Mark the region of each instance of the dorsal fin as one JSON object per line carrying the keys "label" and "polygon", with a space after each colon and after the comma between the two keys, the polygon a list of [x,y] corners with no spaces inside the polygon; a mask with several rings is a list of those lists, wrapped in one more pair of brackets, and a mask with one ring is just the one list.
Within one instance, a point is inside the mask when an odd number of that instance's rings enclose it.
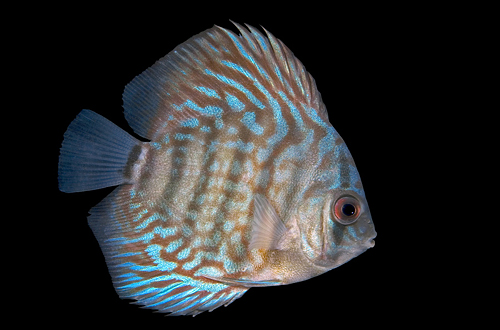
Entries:
{"label": "dorsal fin", "polygon": [[216,26],[190,38],[131,81],[125,88],[123,96],[123,104],[126,119],[135,132],[143,137],[153,140],[160,129],[164,129],[172,121],[186,121],[198,116],[221,116],[221,110],[229,108],[231,97],[237,94],[239,100],[262,109],[273,106],[273,99],[292,105],[299,111],[307,111],[312,107],[323,121],[328,121],[326,111],[314,81],[302,64],[284,44],[267,31],[267,38],[250,25],[248,30],[239,25],[235,24],[243,36],[238,36],[228,30]]}

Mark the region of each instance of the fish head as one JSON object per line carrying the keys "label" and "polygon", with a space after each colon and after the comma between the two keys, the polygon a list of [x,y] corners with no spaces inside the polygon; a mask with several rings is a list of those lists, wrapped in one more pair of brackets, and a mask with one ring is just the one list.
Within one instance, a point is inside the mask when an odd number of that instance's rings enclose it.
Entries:
{"label": "fish head", "polygon": [[[324,272],[339,266],[374,246],[376,234],[375,228],[356,167],[348,165],[346,170],[341,166],[337,166],[326,175],[332,177],[319,183],[322,188],[315,189],[315,193],[304,199],[298,210],[298,223],[300,234],[301,250],[309,261]],[[327,185],[331,189],[324,189]]]}

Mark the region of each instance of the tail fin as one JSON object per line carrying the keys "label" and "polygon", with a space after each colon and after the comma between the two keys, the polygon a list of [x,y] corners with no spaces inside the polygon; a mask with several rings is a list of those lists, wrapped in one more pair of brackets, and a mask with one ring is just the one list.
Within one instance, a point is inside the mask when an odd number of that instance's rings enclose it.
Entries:
{"label": "tail fin", "polygon": [[102,116],[90,110],[82,110],[71,123],[64,135],[64,139],[60,151],[58,170],[59,189],[64,192],[77,192],[97,189],[122,184],[127,182],[124,172],[131,152],[142,143]]}

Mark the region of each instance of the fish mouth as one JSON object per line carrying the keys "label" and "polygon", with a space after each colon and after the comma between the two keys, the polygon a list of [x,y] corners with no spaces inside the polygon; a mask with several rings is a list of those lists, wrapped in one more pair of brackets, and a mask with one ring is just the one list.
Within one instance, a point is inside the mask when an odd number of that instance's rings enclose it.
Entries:
{"label": "fish mouth", "polygon": [[374,238],[373,238],[369,240],[367,246],[368,244],[368,248],[373,248],[375,246],[375,242]]}
{"label": "fish mouth", "polygon": [[375,245],[375,239],[377,235],[376,231],[373,236],[367,240],[365,244],[364,245],[368,247],[366,248],[373,248]]}

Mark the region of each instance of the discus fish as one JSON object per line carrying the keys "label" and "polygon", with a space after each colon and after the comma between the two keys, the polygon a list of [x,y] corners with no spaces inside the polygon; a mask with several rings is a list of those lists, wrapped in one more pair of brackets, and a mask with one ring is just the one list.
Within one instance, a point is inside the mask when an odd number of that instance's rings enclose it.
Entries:
{"label": "discus fish", "polygon": [[376,234],[358,172],[351,155],[343,140],[329,122],[327,112],[313,78],[288,48],[264,28],[267,37],[253,27],[236,25],[241,35],[216,26],[190,38],[131,81],[125,88],[123,96],[124,115],[131,129],[149,142],[140,141],[95,112],[83,109],[69,126],[64,136],[59,159],[59,189],[64,192],[78,192],[113,186],[119,186],[91,210],[88,222],[102,250],[116,290],[121,298],[133,299],[145,307],[173,315],[193,315],[231,303],[252,287],[282,285],[306,280],[339,266],[373,246]]}

